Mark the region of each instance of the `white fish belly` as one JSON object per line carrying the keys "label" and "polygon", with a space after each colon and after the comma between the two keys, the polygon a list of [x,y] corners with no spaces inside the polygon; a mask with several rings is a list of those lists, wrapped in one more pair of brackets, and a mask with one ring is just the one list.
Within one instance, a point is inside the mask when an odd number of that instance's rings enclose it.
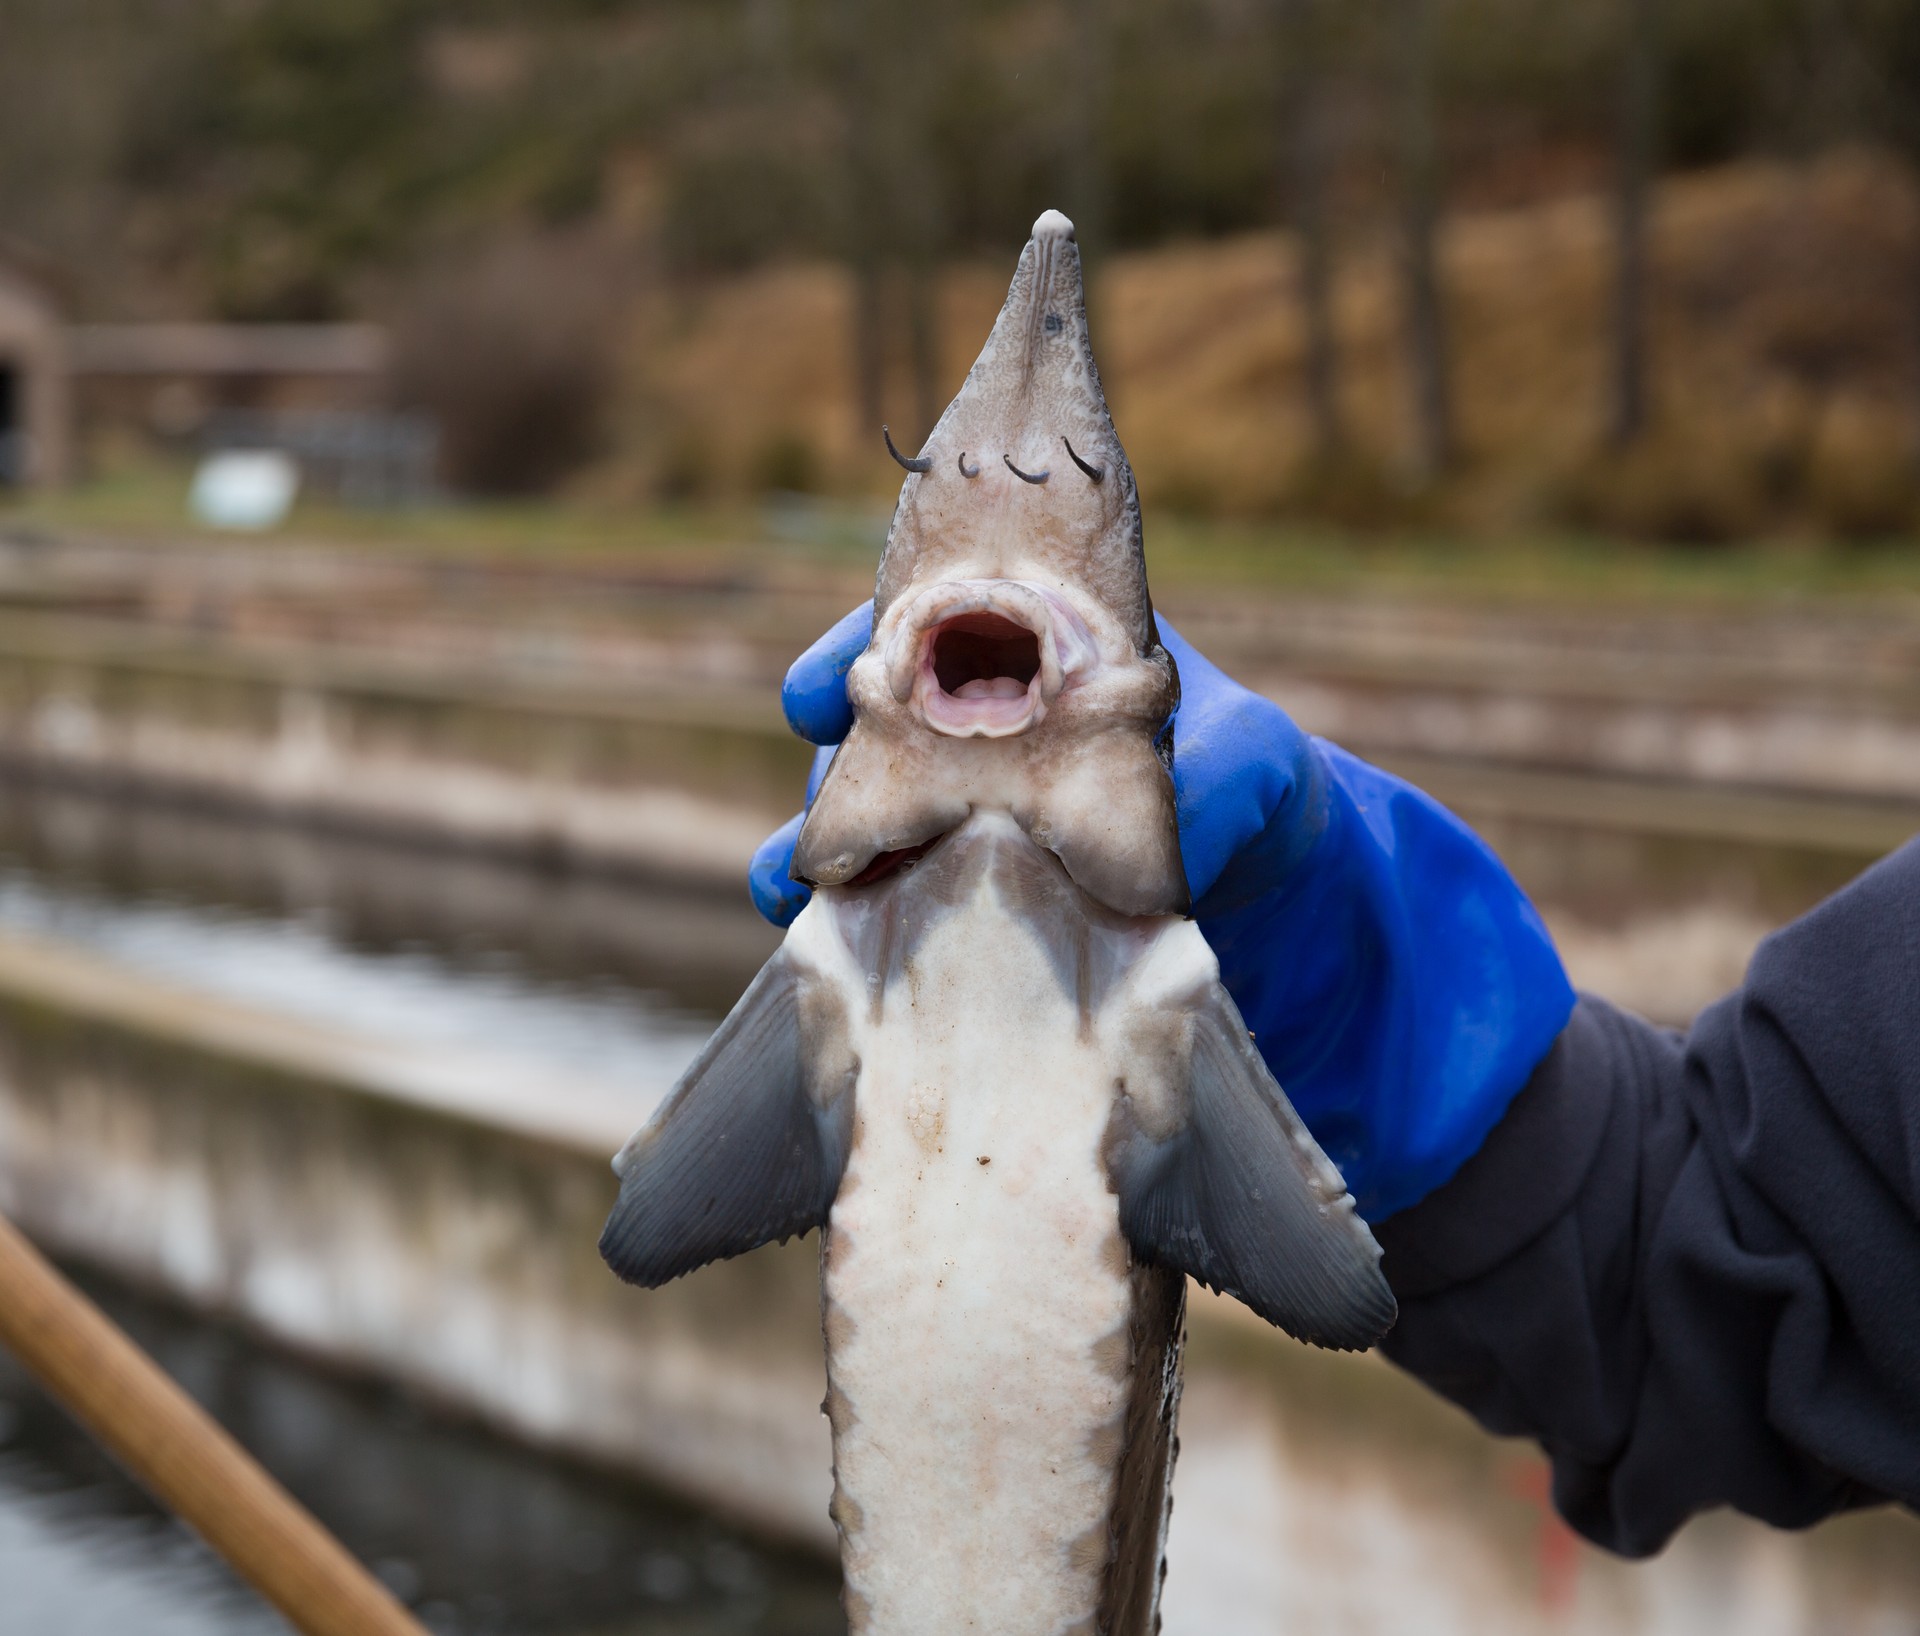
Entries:
{"label": "white fish belly", "polygon": [[1100,1156],[1113,1098],[1113,1073],[1035,934],[983,888],[945,919],[887,991],[882,1019],[854,1028],[861,1062],[851,1158],[831,1216],[824,1268],[831,1415],[835,1418],[836,1508],[852,1629],[873,1636],[927,1636],[973,1631],[1042,1636],[1092,1626],[1102,1593],[1112,1501],[1128,1392],[1125,1363],[1131,1292],[1117,1208]]}

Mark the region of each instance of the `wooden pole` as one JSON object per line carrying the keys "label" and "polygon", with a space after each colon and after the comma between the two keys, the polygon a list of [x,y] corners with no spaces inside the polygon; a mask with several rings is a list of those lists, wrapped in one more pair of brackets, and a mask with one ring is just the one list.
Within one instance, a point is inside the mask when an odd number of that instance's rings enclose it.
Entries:
{"label": "wooden pole", "polygon": [[422,1627],[346,1550],[138,1347],[50,1264],[12,1225],[0,1217],[0,1342],[166,1506],[189,1524],[300,1631],[309,1636],[427,1636]]}

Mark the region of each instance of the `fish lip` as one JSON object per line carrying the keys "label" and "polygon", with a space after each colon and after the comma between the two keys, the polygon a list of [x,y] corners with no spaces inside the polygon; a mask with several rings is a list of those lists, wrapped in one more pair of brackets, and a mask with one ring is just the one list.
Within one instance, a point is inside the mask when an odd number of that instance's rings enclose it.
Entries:
{"label": "fish lip", "polygon": [[[927,587],[904,606],[885,653],[888,682],[896,701],[907,703],[930,729],[953,738],[996,738],[1016,736],[1038,726],[1053,703],[1099,660],[1098,645],[1084,618],[1066,600],[1046,586],[1018,580],[950,580]],[[1039,665],[1021,697],[962,698],[945,691],[935,671],[935,647],[941,633],[959,621],[987,614],[1032,632],[1037,642]]]}

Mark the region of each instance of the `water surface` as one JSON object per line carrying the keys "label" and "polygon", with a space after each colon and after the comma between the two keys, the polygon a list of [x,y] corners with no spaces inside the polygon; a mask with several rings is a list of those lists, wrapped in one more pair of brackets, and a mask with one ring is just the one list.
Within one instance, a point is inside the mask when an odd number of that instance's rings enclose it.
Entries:
{"label": "water surface", "polygon": [[[434,1412],[403,1392],[343,1378],[253,1344],[242,1333],[96,1279],[85,1280],[95,1298],[441,1636],[746,1636],[840,1636],[837,1575],[819,1561],[769,1550],[745,1535],[631,1481],[543,1457]],[[0,1632],[29,1636],[281,1636],[289,1628],[185,1529],[161,1511],[0,1352]]]}

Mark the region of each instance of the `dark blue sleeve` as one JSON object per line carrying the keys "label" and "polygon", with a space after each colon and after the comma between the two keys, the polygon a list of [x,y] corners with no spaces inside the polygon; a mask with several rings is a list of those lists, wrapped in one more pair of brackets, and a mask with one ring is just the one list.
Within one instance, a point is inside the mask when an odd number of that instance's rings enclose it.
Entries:
{"label": "dark blue sleeve", "polygon": [[1920,841],[1912,842],[1759,948],[1742,989],[1706,1011],[1684,1037],[1587,998],[1479,1153],[1436,1194],[1375,1226],[1402,1312],[1387,1354],[1497,1432],[1535,1438],[1552,1461],[1556,1504],[1575,1528],[1600,1545],[1632,1557],[1657,1551],[1690,1514],[1727,1505],[1778,1526],[1801,1527],[1842,1509],[1889,1500],[1920,1508]]}

